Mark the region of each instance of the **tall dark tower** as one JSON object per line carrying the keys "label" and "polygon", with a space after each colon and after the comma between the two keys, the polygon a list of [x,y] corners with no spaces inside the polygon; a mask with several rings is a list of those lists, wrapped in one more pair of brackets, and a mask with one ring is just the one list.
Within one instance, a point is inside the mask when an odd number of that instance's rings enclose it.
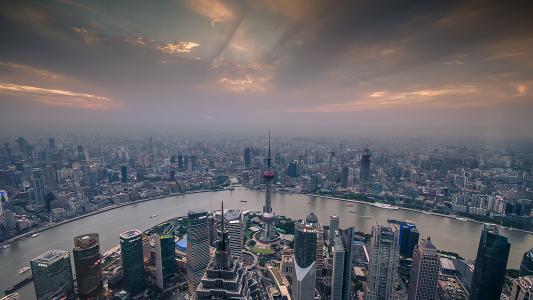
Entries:
{"label": "tall dark tower", "polygon": [[267,162],[267,168],[264,172],[263,176],[265,180],[265,204],[263,207],[263,227],[261,233],[260,240],[263,242],[271,242],[276,238],[276,234],[274,226],[273,216],[271,204],[271,197],[272,181],[274,177],[274,173],[271,169],[271,153],[270,134],[269,130],[269,144]]}
{"label": "tall dark tower", "polygon": [[370,159],[371,157],[370,152],[368,148],[365,148],[361,157],[360,174],[360,190],[364,192],[368,191],[369,180],[370,182]]}
{"label": "tall dark tower", "polygon": [[510,244],[505,236],[500,235],[496,225],[489,224],[485,224],[481,234],[472,281],[470,300],[498,300],[500,297],[505,278],[506,267],[510,249]]}

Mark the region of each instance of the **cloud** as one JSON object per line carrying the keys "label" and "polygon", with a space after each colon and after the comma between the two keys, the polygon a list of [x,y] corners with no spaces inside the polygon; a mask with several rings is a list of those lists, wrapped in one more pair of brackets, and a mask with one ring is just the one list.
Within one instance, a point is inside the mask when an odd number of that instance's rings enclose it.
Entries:
{"label": "cloud", "polygon": [[210,19],[211,26],[215,26],[218,22],[225,22],[234,19],[235,15],[231,9],[220,1],[216,0],[187,0],[186,2],[190,9],[199,14]]}
{"label": "cloud", "polygon": [[0,62],[0,67],[5,67],[12,70],[16,72],[20,72],[32,74],[51,79],[62,79],[65,77],[64,76],[50,71],[26,65],[18,64],[10,62]]}
{"label": "cloud", "polygon": [[95,110],[115,110],[119,108],[118,102],[110,98],[86,93],[82,93],[59,89],[53,89],[24,85],[0,82],[0,93],[8,94],[18,96],[25,97],[46,105]]}
{"label": "cloud", "polygon": [[226,90],[236,92],[263,92],[267,91],[271,88],[272,70],[274,67],[258,63],[239,63],[223,59],[217,59],[210,65],[215,75],[217,84]]}
{"label": "cloud", "polygon": [[164,43],[153,40],[151,40],[141,37],[137,37],[135,38],[126,38],[122,40],[125,42],[134,45],[138,47],[151,49],[156,50],[162,53],[173,55],[181,55],[190,53],[195,48],[201,45],[197,42],[187,41],[171,43]]}
{"label": "cloud", "polygon": [[[291,108],[289,112],[320,112],[324,113],[341,112],[352,112],[372,110],[392,109],[399,108],[414,108],[422,106],[447,107],[459,106],[462,104],[455,101],[450,101],[442,96],[451,96],[455,97],[471,95],[479,93],[477,87],[472,85],[464,85],[462,86],[448,86],[440,88],[422,89],[398,92],[379,91],[370,93],[367,97],[362,97],[360,100],[341,103],[327,103],[309,107],[297,108]],[[471,102],[463,102],[470,106],[475,104]],[[482,103],[477,103],[477,105],[482,105]]]}
{"label": "cloud", "polygon": [[78,27],[72,27],[72,30],[81,36],[85,44],[89,46],[95,46],[101,44],[103,41],[102,37],[98,34],[96,32],[92,32],[87,29]]}
{"label": "cloud", "polygon": [[515,96],[524,96],[526,93],[528,89],[528,87],[526,85],[522,84],[518,84],[516,87],[516,92]]}

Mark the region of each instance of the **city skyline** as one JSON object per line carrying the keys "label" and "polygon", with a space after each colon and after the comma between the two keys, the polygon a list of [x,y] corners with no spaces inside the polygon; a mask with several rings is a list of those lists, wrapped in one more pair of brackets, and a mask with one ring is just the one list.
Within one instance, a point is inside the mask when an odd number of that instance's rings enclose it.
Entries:
{"label": "city skyline", "polygon": [[0,120],[4,133],[58,131],[123,133],[138,132],[233,132],[251,134],[268,127],[281,134],[325,135],[329,134],[481,136],[510,138],[526,136],[533,129],[531,87],[533,80],[532,22],[528,13],[532,8],[528,1],[499,2],[483,1],[372,2],[368,1],[233,1],[207,0],[203,1],[167,1],[155,6],[141,2],[112,2],[61,1],[47,4],[29,1],[12,2],[0,8],[0,39],[7,41],[0,51]]}

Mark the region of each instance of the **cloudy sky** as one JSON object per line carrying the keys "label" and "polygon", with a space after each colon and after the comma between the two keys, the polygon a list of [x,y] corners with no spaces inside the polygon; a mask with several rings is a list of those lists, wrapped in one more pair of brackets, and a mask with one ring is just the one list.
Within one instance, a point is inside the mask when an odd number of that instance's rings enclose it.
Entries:
{"label": "cloudy sky", "polygon": [[402,134],[527,136],[533,129],[533,1],[344,1],[280,0],[234,1],[210,0],[160,1],[63,1],[1,1],[0,8],[0,123],[3,132],[62,130],[84,130],[90,132],[159,132],[216,131],[262,133],[269,127],[276,131],[297,134]]}

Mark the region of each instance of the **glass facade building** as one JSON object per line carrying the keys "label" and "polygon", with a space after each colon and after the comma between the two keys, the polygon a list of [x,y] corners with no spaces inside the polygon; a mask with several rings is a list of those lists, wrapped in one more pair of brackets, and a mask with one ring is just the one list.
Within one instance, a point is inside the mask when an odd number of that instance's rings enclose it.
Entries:
{"label": "glass facade building", "polygon": [[31,260],[30,264],[32,272],[36,296],[38,300],[51,299],[55,297],[70,299],[74,299],[74,285],[70,257],[69,251],[57,250],[50,250]]}
{"label": "glass facade building", "polygon": [[144,263],[143,256],[143,249],[142,232],[136,229],[133,229],[120,234],[121,255],[123,270],[123,276],[126,290],[134,295],[138,294],[144,291],[145,285]]}

